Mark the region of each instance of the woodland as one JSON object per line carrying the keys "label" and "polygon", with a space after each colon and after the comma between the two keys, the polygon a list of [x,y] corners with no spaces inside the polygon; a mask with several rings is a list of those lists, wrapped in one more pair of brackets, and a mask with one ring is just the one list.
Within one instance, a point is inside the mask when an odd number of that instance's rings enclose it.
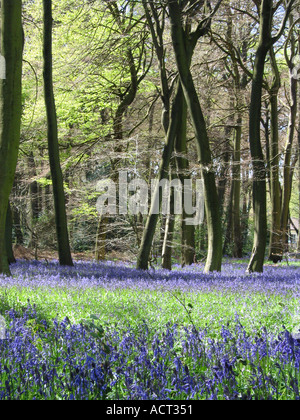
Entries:
{"label": "woodland", "polygon": [[[299,399],[300,361],[299,309],[300,222],[300,0],[1,0],[0,101],[0,350],[0,399]],[[8,328],[1,339],[1,319]],[[22,337],[22,347],[16,338]]]}
{"label": "woodland", "polygon": [[[5,26],[2,24],[2,55],[14,52],[7,60],[7,91],[2,90],[2,144],[1,187],[1,271],[8,271],[4,248],[11,248],[10,242],[34,250],[34,255],[45,249],[57,251],[62,264],[71,264],[71,252],[87,253],[99,261],[111,257],[137,260],[138,268],[147,269],[152,260],[161,262],[164,268],[171,268],[173,259],[186,265],[206,259],[206,272],[220,270],[223,255],[239,258],[249,256],[249,271],[262,272],[265,255],[276,264],[290,251],[290,229],[298,232],[299,208],[299,56],[299,2],[221,1],[217,2],[191,1],[170,2],[116,1],[91,1],[73,2],[69,0],[54,4],[44,15],[42,1],[22,1],[22,18],[9,8],[10,19],[15,35],[5,39]],[[127,171],[128,180],[202,179],[204,183],[205,218],[201,225],[189,227],[185,224],[186,215],[172,215],[173,195],[168,214],[131,214],[110,216],[96,212],[97,182],[106,179],[117,181],[120,171]],[[6,134],[10,123],[15,128]],[[5,219],[9,235],[5,236]]]}

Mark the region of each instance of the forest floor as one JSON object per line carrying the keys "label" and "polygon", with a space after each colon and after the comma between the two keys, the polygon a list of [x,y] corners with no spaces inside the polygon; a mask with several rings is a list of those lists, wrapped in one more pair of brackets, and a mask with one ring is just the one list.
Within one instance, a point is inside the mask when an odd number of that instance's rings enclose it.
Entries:
{"label": "forest floor", "polygon": [[300,346],[292,334],[298,334],[300,326],[300,270],[297,262],[291,262],[290,266],[266,266],[264,274],[246,275],[246,262],[234,260],[224,261],[222,273],[203,274],[204,263],[184,268],[175,264],[172,272],[159,269],[142,272],[134,269],[132,263],[75,261],[74,267],[60,267],[57,261],[25,261],[24,259],[11,266],[12,277],[0,277],[0,314],[7,327],[5,340],[1,340],[1,323],[0,328],[0,400],[36,399],[45,400],[95,399],[118,400],[182,400],[186,399],[251,400],[263,399],[286,400],[300,399]]}
{"label": "forest floor", "polygon": [[[32,260],[47,261],[58,260],[58,255],[57,251],[49,250],[40,250],[30,249],[25,247],[21,245],[14,245],[13,249],[16,260],[21,260],[34,261]],[[132,262],[132,257],[130,258],[129,254],[117,252],[110,252],[107,256],[107,261],[113,261]],[[94,253],[90,251],[80,252],[72,253],[72,258],[76,261],[90,261],[94,260]]]}

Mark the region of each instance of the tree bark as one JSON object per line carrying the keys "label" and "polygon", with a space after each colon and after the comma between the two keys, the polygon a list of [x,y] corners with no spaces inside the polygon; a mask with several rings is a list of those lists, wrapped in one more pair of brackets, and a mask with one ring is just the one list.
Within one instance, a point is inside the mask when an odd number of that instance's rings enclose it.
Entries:
{"label": "tree bark", "polygon": [[[177,174],[183,186],[185,181],[190,176],[189,169],[189,163],[187,155],[187,105],[184,97],[183,99],[179,113],[180,117],[175,147],[176,155],[176,160]],[[190,216],[186,214],[184,207],[181,219],[181,236],[182,258],[182,265],[187,266],[192,265],[195,261],[195,226],[187,224],[186,219]],[[184,190],[183,192],[183,204],[184,202]]]}
{"label": "tree bark", "polygon": [[58,245],[59,261],[62,266],[73,266],[70,248],[68,231],[63,181],[63,177],[60,162],[59,150],[58,133],[56,109],[53,89],[52,50],[52,27],[53,23],[52,12],[52,0],[43,0],[44,12],[44,46],[43,50],[44,64],[44,90],[48,127],[48,147],[53,189],[55,212],[56,228]]}
{"label": "tree bark", "polygon": [[176,62],[189,112],[191,116],[193,128],[196,136],[198,157],[204,182],[204,193],[206,216],[208,231],[208,254],[205,268],[205,272],[221,271],[222,255],[222,231],[219,202],[213,165],[206,125],[197,93],[193,80],[190,68],[191,59],[198,37],[191,42],[189,37],[184,37],[185,32],[182,26],[182,17],[180,7],[176,0],[168,0],[171,25],[172,42],[176,58]]}
{"label": "tree bark", "polygon": [[[298,151],[299,155],[298,166],[298,173],[299,181],[298,179],[299,185],[298,183],[299,193],[299,222],[298,224],[299,228],[298,239],[298,243],[297,250],[299,254],[300,252],[300,119],[299,117],[298,126]],[[300,101],[298,101],[298,115],[300,118]],[[300,40],[299,42],[299,55],[300,53]]]}
{"label": "tree bark", "polygon": [[225,222],[226,220],[226,226],[225,237],[223,247],[223,255],[228,255],[227,253],[228,251],[231,256],[233,251],[232,247],[233,237],[233,217],[234,189],[234,185],[232,181],[232,183],[230,193],[230,198],[227,206],[226,215]]}
{"label": "tree bark", "polygon": [[[37,239],[35,229],[36,223],[38,219],[40,210],[39,206],[38,185],[37,181],[31,181],[29,187],[30,200],[31,214],[30,228],[31,228],[29,244],[28,247],[36,249],[37,245]],[[28,159],[28,172],[31,178],[35,178],[37,174],[36,171],[36,167],[33,152],[30,152]]]}
{"label": "tree bark", "polygon": [[279,40],[283,33],[295,0],[290,0],[286,8],[285,15],[279,30],[276,36],[272,38],[273,15],[274,17],[273,0],[263,0],[258,6],[260,9],[260,36],[256,55],[253,75],[252,88],[250,111],[250,124],[249,137],[254,176],[253,187],[254,227],[254,241],[251,259],[248,268],[248,272],[263,272],[267,238],[267,220],[266,189],[266,172],[265,161],[262,148],[260,132],[262,101],[262,95],[264,72],[266,57],[271,47]]}
{"label": "tree bark", "polygon": [[292,189],[291,174],[291,170],[292,150],[296,126],[297,116],[297,100],[298,83],[297,79],[293,75],[293,67],[290,67],[290,113],[288,131],[287,140],[285,148],[284,157],[284,168],[283,191],[281,218],[281,252],[283,253],[287,251],[288,241],[288,223],[289,211]]}
{"label": "tree bark", "polygon": [[271,235],[270,239],[269,260],[275,263],[277,263],[282,260],[281,241],[280,242],[281,234],[281,203],[280,192],[279,169],[279,130],[278,107],[278,95],[281,83],[279,71],[273,47],[270,52],[274,78],[273,84],[270,90],[271,118],[271,134],[270,157],[270,180],[271,192],[272,212]]}
{"label": "tree bark", "polygon": [[96,237],[95,252],[95,257],[96,261],[103,261],[105,260],[106,252],[106,234],[107,230],[108,218],[104,216],[103,218],[100,214],[97,229]]}
{"label": "tree bark", "polygon": [[10,275],[7,253],[6,235],[6,220],[8,208],[9,197],[13,184],[18,155],[20,136],[20,130],[22,106],[22,55],[23,49],[22,14],[22,4],[21,0],[2,0],[1,9],[2,20],[1,31],[1,38],[2,54],[6,61],[6,79],[0,81],[0,273]]}
{"label": "tree bark", "polygon": [[232,216],[233,238],[234,249],[233,250],[233,256],[236,258],[242,258],[243,254],[243,247],[241,231],[240,205],[241,199],[241,149],[242,127],[242,118],[240,115],[238,118],[234,144],[233,171],[233,193]]}
{"label": "tree bark", "polygon": [[14,264],[16,261],[13,250],[12,241],[12,231],[13,227],[12,218],[12,214],[10,204],[8,204],[7,214],[6,221],[6,230],[5,237],[7,253],[8,261],[9,264]]}
{"label": "tree bark", "polygon": [[[172,270],[172,254],[173,246],[172,246],[174,231],[175,224],[174,205],[174,200],[175,196],[174,192],[174,188],[171,188],[170,195],[170,211],[166,218],[165,233],[162,252],[162,267],[167,270]],[[170,165],[170,183],[173,179],[172,172],[172,165]]]}
{"label": "tree bark", "polygon": [[273,4],[273,0],[263,0],[261,5],[260,18],[260,35],[258,48],[256,54],[252,85],[251,103],[250,107],[249,136],[250,146],[253,168],[253,198],[254,220],[254,241],[252,254],[250,262],[248,266],[248,272],[263,272],[267,238],[267,215],[266,192],[266,175],[265,160],[262,148],[260,130],[262,102],[262,95],[264,72],[266,57],[272,44],[271,35],[272,20],[273,14],[272,8]]}
{"label": "tree bark", "polygon": [[[166,138],[166,142],[163,153],[157,180],[158,185],[161,180],[168,178],[168,171],[171,158],[174,149],[178,126],[178,110],[183,99],[183,92],[180,83],[178,83],[175,97],[171,108],[171,112],[169,128]],[[160,189],[157,185],[153,198],[149,215],[148,215],[146,224],[137,261],[137,269],[147,270],[149,267],[149,259],[156,227],[158,222],[159,214],[156,214],[154,209],[157,201],[159,204],[159,208],[161,208],[162,198],[162,194],[160,194]]]}
{"label": "tree bark", "polygon": [[14,230],[15,230],[16,242],[17,244],[22,245],[24,244],[24,238],[22,230],[21,217],[19,210],[17,207],[12,206],[12,214]]}

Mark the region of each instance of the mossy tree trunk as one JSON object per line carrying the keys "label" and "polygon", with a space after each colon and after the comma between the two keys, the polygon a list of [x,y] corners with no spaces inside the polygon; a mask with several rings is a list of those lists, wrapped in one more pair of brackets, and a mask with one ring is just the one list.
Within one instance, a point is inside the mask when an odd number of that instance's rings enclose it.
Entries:
{"label": "mossy tree trunk", "polygon": [[20,130],[22,106],[22,61],[23,43],[22,20],[22,4],[21,0],[2,0],[1,9],[1,16],[2,20],[1,31],[1,53],[4,57],[6,62],[6,79],[0,80],[0,273],[10,275],[7,252],[6,231],[6,221],[8,208],[9,196],[13,185],[18,155],[20,136]]}
{"label": "mossy tree trunk", "polygon": [[70,248],[67,221],[64,189],[63,182],[63,177],[60,162],[60,158],[56,109],[53,89],[52,48],[52,28],[53,24],[52,11],[52,0],[43,0],[44,12],[44,46],[43,50],[44,62],[44,90],[48,128],[48,148],[52,180],[55,210],[56,229],[57,235],[59,259],[61,265],[66,266],[73,266]]}

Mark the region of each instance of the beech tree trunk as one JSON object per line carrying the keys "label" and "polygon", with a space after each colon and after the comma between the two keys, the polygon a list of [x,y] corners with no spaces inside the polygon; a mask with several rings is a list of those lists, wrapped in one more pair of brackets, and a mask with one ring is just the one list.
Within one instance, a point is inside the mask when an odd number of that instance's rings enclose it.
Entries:
{"label": "beech tree trunk", "polygon": [[168,178],[168,173],[171,157],[174,149],[178,126],[178,110],[180,107],[183,100],[183,92],[180,83],[178,83],[174,100],[171,109],[169,128],[166,139],[166,143],[164,149],[157,179],[158,185],[155,191],[149,215],[148,215],[137,261],[137,269],[147,270],[149,267],[149,261],[153,240],[159,216],[155,211],[156,203],[159,202],[159,208],[161,208],[162,198],[162,194],[160,194],[159,182],[164,179]]}
{"label": "beech tree trunk", "polygon": [[168,0],[169,11],[171,23],[171,29],[172,41],[176,59],[177,66],[186,101],[191,118],[194,131],[196,135],[198,158],[202,168],[202,177],[204,181],[204,193],[206,216],[208,231],[208,254],[205,268],[205,272],[221,271],[222,257],[222,231],[220,209],[215,177],[206,124],[202,111],[200,103],[191,72],[190,65],[194,49],[198,40],[203,35],[200,30],[199,36],[191,38],[187,35],[182,26],[182,18],[180,6],[177,1],[172,0]]}
{"label": "beech tree trunk", "polygon": [[[187,155],[187,105],[184,97],[181,106],[182,107],[179,113],[180,117],[175,149],[176,153],[176,159],[177,173],[182,185],[184,185],[185,179],[190,178],[189,167],[189,163]],[[181,237],[182,259],[182,265],[187,266],[192,265],[195,261],[195,226],[187,224],[186,219],[191,215],[187,215],[184,207],[181,219]],[[184,190],[183,192],[183,204],[184,202]]]}
{"label": "beech tree trunk", "polygon": [[262,94],[264,73],[266,57],[271,46],[271,38],[272,12],[273,0],[263,0],[261,7],[260,20],[260,36],[259,43],[256,55],[252,85],[252,89],[250,109],[249,134],[250,147],[253,167],[253,174],[254,178],[253,185],[254,232],[254,241],[251,259],[248,268],[248,272],[263,272],[264,263],[267,239],[267,214],[266,191],[266,175],[265,160],[262,147],[260,130],[262,102]]}
{"label": "beech tree trunk", "polygon": [[53,189],[55,212],[56,227],[58,246],[59,260],[61,265],[66,266],[73,266],[70,248],[67,221],[65,201],[65,196],[63,182],[63,177],[60,162],[56,108],[53,89],[52,60],[52,27],[53,23],[52,12],[52,0],[43,0],[44,12],[44,46],[43,50],[44,62],[44,90],[48,127],[48,147]]}
{"label": "beech tree trunk", "polygon": [[20,130],[22,106],[22,91],[21,87],[22,83],[22,61],[23,43],[22,20],[22,4],[21,0],[2,0],[1,9],[1,16],[2,20],[1,31],[1,50],[6,62],[6,79],[0,80],[0,273],[10,275],[7,252],[6,233],[6,222],[8,207],[9,197],[13,184],[18,155],[20,136]]}

